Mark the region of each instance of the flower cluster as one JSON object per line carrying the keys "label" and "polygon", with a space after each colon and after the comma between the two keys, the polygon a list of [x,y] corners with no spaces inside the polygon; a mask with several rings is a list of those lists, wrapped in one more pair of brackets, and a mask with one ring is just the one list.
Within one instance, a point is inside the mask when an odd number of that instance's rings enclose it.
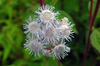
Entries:
{"label": "flower cluster", "polygon": [[59,12],[54,12],[54,7],[46,5],[46,6],[39,7],[38,10],[37,12],[36,10],[36,14],[39,16],[33,19],[30,16],[29,20],[25,21],[28,23],[24,24],[23,28],[26,30],[25,33],[26,35],[27,33],[26,39],[26,43],[24,44],[25,48],[29,50],[31,52],[28,54],[34,54],[34,56],[38,56],[36,55],[40,56],[40,54],[44,54],[43,55],[51,57],[52,56],[57,59],[59,59],[63,58],[67,55],[69,55],[66,53],[70,52],[70,48],[66,45],[65,46],[65,41],[63,40],[67,40],[67,41],[71,40],[71,39],[73,32],[71,29],[72,29],[73,25],[71,25],[71,24],[68,19],[68,18],[65,17],[61,19],[61,22],[57,17],[59,14]]}

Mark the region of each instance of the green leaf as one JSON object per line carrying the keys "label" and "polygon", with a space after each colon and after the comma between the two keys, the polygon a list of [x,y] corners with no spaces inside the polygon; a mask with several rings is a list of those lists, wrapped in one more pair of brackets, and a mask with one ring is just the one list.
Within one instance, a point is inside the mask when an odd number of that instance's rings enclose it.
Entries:
{"label": "green leaf", "polygon": [[98,55],[97,60],[100,60],[100,56],[99,57]]}
{"label": "green leaf", "polygon": [[92,33],[90,37],[91,42],[93,47],[97,49],[96,50],[100,53],[100,30],[99,32],[100,27],[99,29],[95,29]]}
{"label": "green leaf", "polygon": [[9,20],[13,19],[12,18],[12,6],[8,4],[6,6],[7,13],[9,17]]}
{"label": "green leaf", "polygon": [[41,60],[42,56],[39,57],[39,56],[34,57],[34,55],[35,54],[31,55],[28,53],[31,52],[24,49],[24,59],[31,59],[29,60],[34,61]]}
{"label": "green leaf", "polygon": [[62,1],[58,0],[55,6],[55,10],[59,11],[57,10],[59,9],[60,11],[62,3],[60,2]]}
{"label": "green leaf", "polygon": [[55,6],[58,0],[52,0],[50,4],[50,5]]}
{"label": "green leaf", "polygon": [[[16,46],[20,48],[23,40],[23,32],[19,29],[17,25],[16,24],[14,25],[5,25],[7,26],[3,27],[2,31],[2,34],[0,33],[1,38],[0,36],[0,42],[2,45],[4,49],[3,53],[3,57],[2,61],[5,62],[8,57],[9,57],[10,51],[13,51],[17,49],[14,49],[14,46]],[[14,50],[10,50],[13,48]],[[13,27],[13,28],[10,27],[14,26]],[[16,34],[15,35],[15,33],[16,33]]]}
{"label": "green leaf", "polygon": [[26,61],[22,59],[19,59],[15,61],[14,64],[14,65],[19,66],[21,66],[28,65],[28,61],[27,63]]}
{"label": "green leaf", "polygon": [[11,47],[10,43],[8,41],[5,37],[5,35],[4,37],[1,33],[0,36],[1,36],[0,39],[0,43],[3,47],[4,48],[2,61],[4,63],[8,57],[12,48]]}
{"label": "green leaf", "polygon": [[[49,66],[60,66],[58,64],[58,60],[56,59],[54,59],[50,57],[44,57],[43,62],[41,65],[42,66],[46,66],[44,65]],[[60,61],[60,65],[63,66],[61,62]]]}
{"label": "green leaf", "polygon": [[3,53],[0,49],[0,58],[2,58]]}
{"label": "green leaf", "polygon": [[79,0],[64,0],[64,3],[62,0],[64,9],[65,10],[69,13],[73,13],[78,12],[80,4],[79,6]]}
{"label": "green leaf", "polygon": [[[24,36],[24,34],[21,29],[20,29],[18,25],[14,24],[16,25],[8,25],[3,28],[3,32],[7,34],[6,35],[11,42],[15,44],[17,45],[15,46],[21,46],[22,42],[24,38],[23,34]],[[13,26],[13,28],[10,27]],[[15,35],[15,33],[16,33],[16,34]],[[10,42],[9,41],[9,43],[10,43]]]}
{"label": "green leaf", "polygon": [[[38,11],[38,7],[41,5],[38,4],[29,8],[25,11],[25,14],[23,14],[24,20],[27,20],[27,17],[28,19],[30,15],[33,19],[35,15],[36,16],[38,15],[34,12],[37,11]],[[24,22],[25,22],[26,21],[24,21]]]}
{"label": "green leaf", "polygon": [[41,65],[41,61],[40,60],[36,61],[31,61],[32,58],[31,56],[31,59],[25,60],[27,59],[18,59],[11,64],[10,66],[40,66]]}
{"label": "green leaf", "polygon": [[11,45],[7,45],[9,46],[5,47],[3,55],[3,62],[5,62],[9,55],[11,50]]}
{"label": "green leaf", "polygon": [[45,0],[46,5],[47,4],[50,4],[51,0]]}

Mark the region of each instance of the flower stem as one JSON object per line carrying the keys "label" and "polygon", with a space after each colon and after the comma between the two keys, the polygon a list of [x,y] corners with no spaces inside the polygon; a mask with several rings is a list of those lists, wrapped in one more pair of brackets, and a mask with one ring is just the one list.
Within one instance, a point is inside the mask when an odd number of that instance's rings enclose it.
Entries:
{"label": "flower stem", "polygon": [[44,0],[39,0],[40,6],[46,5],[45,4]]}
{"label": "flower stem", "polygon": [[92,19],[92,10],[93,0],[91,0],[90,12],[89,23],[89,31],[87,44],[86,48],[83,59],[82,66],[85,66],[86,61],[90,47],[90,36],[92,32],[92,28],[94,24],[97,14],[99,8],[100,0],[97,0],[96,6],[93,17]]}
{"label": "flower stem", "polygon": [[[45,4],[44,0],[39,0],[40,6],[46,5]],[[47,66],[47,57],[45,55],[45,66]]]}
{"label": "flower stem", "polygon": [[58,66],[62,66],[60,64],[60,60],[58,60]]}
{"label": "flower stem", "polygon": [[45,55],[45,65],[43,66],[47,66],[47,57]]}
{"label": "flower stem", "polygon": [[91,24],[92,20],[92,10],[93,4],[93,0],[91,0],[90,9],[90,13],[89,20],[89,24]]}
{"label": "flower stem", "polygon": [[93,26],[97,15],[100,5],[100,0],[97,0],[95,11],[93,17],[91,27]]}
{"label": "flower stem", "polygon": [[97,59],[100,55],[100,54],[96,56],[93,61],[91,65],[91,66],[95,66],[94,65]]}
{"label": "flower stem", "polygon": [[31,10],[33,9],[29,9],[27,10],[33,14],[36,14]]}

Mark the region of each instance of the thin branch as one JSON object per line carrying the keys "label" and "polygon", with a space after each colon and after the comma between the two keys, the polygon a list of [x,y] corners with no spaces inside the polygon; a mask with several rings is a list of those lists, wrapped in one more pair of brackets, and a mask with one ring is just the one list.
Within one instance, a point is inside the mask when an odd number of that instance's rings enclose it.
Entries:
{"label": "thin branch", "polygon": [[97,59],[100,55],[97,55],[94,59],[91,65],[91,66],[95,66],[94,65]]}
{"label": "thin branch", "polygon": [[60,60],[58,60],[58,66],[62,66],[60,64]]}
{"label": "thin branch", "polygon": [[45,4],[44,0],[39,0],[40,6],[46,5]]}
{"label": "thin branch", "polygon": [[93,0],[91,0],[90,9],[90,13],[89,20],[89,24],[91,24],[92,20],[92,11],[93,7],[92,9],[93,4]]}
{"label": "thin branch", "polygon": [[93,26],[97,15],[99,8],[100,0],[97,0],[95,11],[93,17],[91,27]]}
{"label": "thin branch", "polygon": [[90,47],[90,36],[92,32],[92,28],[94,24],[97,14],[99,7],[100,0],[97,0],[95,11],[92,19],[92,13],[91,9],[92,11],[93,0],[91,0],[90,15],[90,19],[89,22],[90,20],[89,25],[89,31],[87,44],[86,48],[83,59],[82,66],[85,66],[86,62],[86,61]]}
{"label": "thin branch", "polygon": [[33,9],[29,9],[27,10],[33,14],[36,14],[31,10]]}
{"label": "thin branch", "polygon": [[47,66],[47,57],[45,55],[45,65],[43,66]]}

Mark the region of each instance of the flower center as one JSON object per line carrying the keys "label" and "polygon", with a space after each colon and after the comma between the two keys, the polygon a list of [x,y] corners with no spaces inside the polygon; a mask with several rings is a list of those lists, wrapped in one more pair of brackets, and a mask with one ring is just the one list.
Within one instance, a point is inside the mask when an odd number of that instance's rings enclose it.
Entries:
{"label": "flower center", "polygon": [[54,15],[51,11],[47,10],[45,10],[41,13],[40,18],[41,20],[45,22],[49,22],[53,20],[54,20]]}
{"label": "flower center", "polygon": [[44,35],[48,38],[53,38],[55,36],[56,32],[55,28],[53,26],[51,27],[46,30],[46,34]]}
{"label": "flower center", "polygon": [[36,33],[38,30],[39,24],[36,22],[31,22],[28,27],[30,32],[32,33]]}

